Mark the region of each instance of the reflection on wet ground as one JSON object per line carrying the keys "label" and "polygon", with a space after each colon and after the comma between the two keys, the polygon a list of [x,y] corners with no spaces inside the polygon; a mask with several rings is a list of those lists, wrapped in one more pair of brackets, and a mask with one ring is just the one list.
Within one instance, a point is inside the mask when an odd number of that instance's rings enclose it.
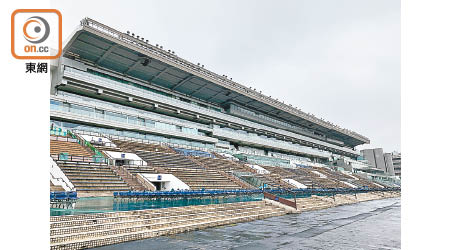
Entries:
{"label": "reflection on wet ground", "polygon": [[401,205],[400,198],[392,198],[390,199],[378,200],[337,207],[316,211],[270,218],[268,219],[215,228],[169,236],[130,242],[97,248],[99,250],[109,250],[128,249],[132,250],[155,249],[243,249],[250,250],[255,249],[259,250],[264,249],[400,249],[401,245],[400,217]]}

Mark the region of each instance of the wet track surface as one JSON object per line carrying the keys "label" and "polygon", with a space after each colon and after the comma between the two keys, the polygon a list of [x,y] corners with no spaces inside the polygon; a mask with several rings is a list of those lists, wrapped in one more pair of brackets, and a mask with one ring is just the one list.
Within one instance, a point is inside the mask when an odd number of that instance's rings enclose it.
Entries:
{"label": "wet track surface", "polygon": [[400,226],[401,205],[400,198],[387,199],[371,201],[298,214],[288,215],[250,222],[231,225],[175,235],[130,242],[97,248],[97,250],[111,250],[128,249],[133,250],[156,249],[244,249],[249,250],[260,249],[400,249],[401,245],[400,239],[401,235]]}

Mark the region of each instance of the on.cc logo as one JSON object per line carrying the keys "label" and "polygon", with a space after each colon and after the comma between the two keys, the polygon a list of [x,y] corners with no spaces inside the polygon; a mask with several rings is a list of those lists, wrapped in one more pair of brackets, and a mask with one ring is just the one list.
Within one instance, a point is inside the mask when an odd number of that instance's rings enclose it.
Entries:
{"label": "on.cc logo", "polygon": [[11,53],[14,58],[19,59],[55,59],[59,58],[62,52],[62,17],[60,12],[55,9],[17,9],[11,13]]}
{"label": "on.cc logo", "polygon": [[35,44],[41,43],[45,41],[49,36],[50,32],[50,27],[48,23],[44,18],[38,16],[35,16],[28,18],[23,27],[24,38],[29,42]]}

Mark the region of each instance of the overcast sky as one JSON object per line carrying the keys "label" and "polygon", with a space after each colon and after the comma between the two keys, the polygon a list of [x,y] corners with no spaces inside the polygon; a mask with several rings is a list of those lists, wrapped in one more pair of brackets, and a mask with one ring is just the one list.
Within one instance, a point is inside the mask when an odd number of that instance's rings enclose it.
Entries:
{"label": "overcast sky", "polygon": [[400,151],[400,0],[358,0],[256,1],[173,1],[110,1],[52,1],[52,7],[60,10],[63,17],[63,40],[69,36],[82,18],[89,17],[124,32],[128,30],[149,40],[150,44],[158,44],[175,51],[177,55],[194,63],[200,62],[209,70],[232,77],[235,81],[277,98],[340,126],[357,132],[371,139],[371,144],[360,146],[359,149],[366,148],[382,147],[385,152]]}

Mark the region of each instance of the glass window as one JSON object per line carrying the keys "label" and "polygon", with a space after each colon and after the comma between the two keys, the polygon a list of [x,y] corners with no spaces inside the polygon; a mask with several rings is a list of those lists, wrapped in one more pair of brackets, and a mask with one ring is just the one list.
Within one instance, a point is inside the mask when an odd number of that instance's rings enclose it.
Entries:
{"label": "glass window", "polygon": [[143,126],[145,126],[145,119],[142,118],[138,118],[138,125]]}
{"label": "glass window", "polygon": [[133,116],[128,116],[128,122],[129,124],[138,125],[138,118]]}
{"label": "glass window", "polygon": [[108,110],[105,114],[106,118],[107,119],[119,122],[126,123],[127,123],[127,116],[125,115],[112,112],[108,112]]}
{"label": "glass window", "polygon": [[105,112],[104,110],[96,109],[95,110],[95,116],[96,118],[105,119]]}
{"label": "glass window", "polygon": [[145,125],[146,127],[155,128],[155,122],[153,120],[145,119]]}
{"label": "glass window", "polygon": [[159,129],[168,130],[172,130],[172,131],[176,130],[176,126],[174,125],[169,124],[160,122],[156,122],[155,125],[156,125],[155,127]]}
{"label": "glass window", "polygon": [[62,106],[62,103],[58,101],[52,100],[50,100],[50,109],[53,110],[59,110],[59,107]]}

